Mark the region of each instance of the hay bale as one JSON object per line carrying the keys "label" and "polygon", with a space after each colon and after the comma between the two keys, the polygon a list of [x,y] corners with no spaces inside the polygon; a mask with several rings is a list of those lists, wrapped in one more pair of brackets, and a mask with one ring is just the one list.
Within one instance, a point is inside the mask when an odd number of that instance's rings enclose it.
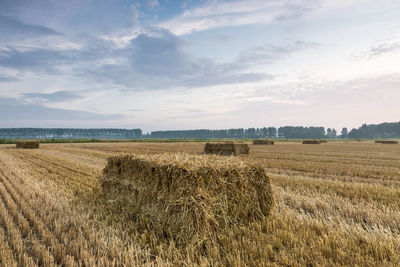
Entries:
{"label": "hay bale", "polygon": [[100,180],[105,197],[120,206],[132,211],[133,216],[146,231],[158,232],[158,237],[172,238],[178,246],[206,244],[211,240],[218,240],[218,234],[236,225],[246,225],[257,220],[261,220],[270,214],[273,203],[270,181],[261,164],[256,162],[244,162],[234,157],[221,157],[213,155],[166,154],[145,155],[125,154],[109,158]]}
{"label": "hay bale", "polygon": [[274,141],[266,139],[257,139],[253,140],[253,145],[274,145]]}
{"label": "hay bale", "polygon": [[398,141],[392,140],[382,140],[380,141],[375,141],[375,143],[386,144],[398,144]]}
{"label": "hay bale", "polygon": [[35,140],[18,140],[16,144],[16,148],[31,149],[37,149],[41,146],[40,145],[39,141]]}
{"label": "hay bale", "polygon": [[247,144],[234,142],[230,141],[225,141],[227,142],[217,143],[206,143],[204,149],[204,153],[207,154],[228,155],[230,155],[249,154],[249,150],[250,150]]}
{"label": "hay bale", "polygon": [[320,140],[305,140],[301,143],[306,144],[320,144],[321,143]]}

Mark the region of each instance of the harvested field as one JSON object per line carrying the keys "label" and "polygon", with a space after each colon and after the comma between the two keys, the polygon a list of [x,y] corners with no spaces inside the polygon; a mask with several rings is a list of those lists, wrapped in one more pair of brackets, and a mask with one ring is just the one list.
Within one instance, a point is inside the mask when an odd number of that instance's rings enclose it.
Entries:
{"label": "harvested field", "polygon": [[207,154],[228,155],[232,155],[249,154],[249,148],[247,144],[235,142],[227,141],[228,142],[218,143],[206,143],[204,146],[204,153]]}
{"label": "harvested field", "polygon": [[257,139],[253,140],[253,145],[274,145],[274,141],[266,139]]}
{"label": "harvested field", "polygon": [[[183,248],[167,235],[159,237],[156,230],[146,229],[145,223],[134,216],[131,209],[103,196],[100,177],[109,157],[121,152],[133,153],[146,158],[161,153],[185,152],[199,155],[203,153],[204,143],[125,143],[79,144],[41,144],[41,150],[16,149],[11,145],[0,145],[0,261],[3,266],[162,266],[321,266],[325,265],[350,266],[399,266],[400,259],[400,146],[380,146],[371,141],[358,142],[332,142],[319,146],[307,146],[293,142],[277,143],[270,147],[250,145],[251,155],[240,155],[232,159],[261,164],[270,178],[275,204],[269,216],[264,219],[231,226],[221,231],[217,242],[210,242],[205,253],[203,246],[188,246]],[[228,160],[232,157],[220,157]],[[203,193],[203,187],[197,187]]]}

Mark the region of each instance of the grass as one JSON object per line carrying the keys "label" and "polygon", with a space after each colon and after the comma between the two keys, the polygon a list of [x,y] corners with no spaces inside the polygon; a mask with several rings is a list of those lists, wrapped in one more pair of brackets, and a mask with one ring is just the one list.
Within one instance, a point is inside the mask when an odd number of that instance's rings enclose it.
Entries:
{"label": "grass", "polygon": [[270,177],[276,204],[271,216],[244,226],[239,225],[221,234],[218,244],[211,244],[208,255],[200,254],[200,248],[181,249],[172,242],[157,239],[151,231],[143,231],[130,212],[112,205],[102,198],[99,177],[108,157],[118,152],[133,152],[137,154],[149,154],[168,152],[202,153],[204,144],[200,142],[184,142],[170,143],[152,142],[43,144],[40,150],[16,150],[13,145],[0,145],[0,261],[3,266],[38,266],[42,265],[83,266],[136,266],[210,266],[344,266],[398,266],[400,261],[400,145],[382,145],[366,141],[362,142],[331,142],[317,146],[305,146],[298,142],[280,142],[272,146],[250,146],[250,156],[239,156],[242,161],[255,160],[261,163]]}

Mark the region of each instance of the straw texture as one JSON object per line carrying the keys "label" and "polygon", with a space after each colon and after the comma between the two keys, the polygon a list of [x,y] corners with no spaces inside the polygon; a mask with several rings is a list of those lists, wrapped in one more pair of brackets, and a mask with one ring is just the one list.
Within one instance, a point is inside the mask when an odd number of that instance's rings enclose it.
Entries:
{"label": "straw texture", "polygon": [[257,139],[253,140],[253,145],[274,145],[274,141],[266,139]]}
{"label": "straw texture", "polygon": [[26,141],[19,140],[21,141],[17,141],[16,148],[33,149],[37,149],[41,146],[40,145],[39,141],[35,140],[30,140],[32,141],[24,140]]}
{"label": "straw texture", "polygon": [[207,154],[228,155],[230,155],[249,154],[250,150],[248,145],[247,144],[234,142],[226,141],[228,142],[218,143],[206,143],[204,149],[204,153]]}
{"label": "straw texture", "polygon": [[207,244],[212,241],[218,240],[218,234],[235,225],[246,225],[256,220],[260,220],[269,215],[273,204],[273,200],[269,178],[260,164],[252,162],[244,162],[234,157],[222,157],[210,155],[167,154],[149,155],[124,154],[109,158],[100,180],[105,197],[125,208],[129,208],[146,231],[154,231],[160,236],[171,238],[180,246]]}

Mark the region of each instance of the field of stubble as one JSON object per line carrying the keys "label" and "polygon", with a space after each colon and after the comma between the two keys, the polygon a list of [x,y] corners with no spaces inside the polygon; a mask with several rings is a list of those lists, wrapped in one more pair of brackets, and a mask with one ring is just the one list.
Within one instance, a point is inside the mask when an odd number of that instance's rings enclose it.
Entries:
{"label": "field of stubble", "polygon": [[154,143],[42,144],[40,150],[17,150],[11,145],[0,145],[0,261],[3,266],[129,266],[141,265],[168,266],[202,265],[207,266],[271,266],[275,265],[296,266],[346,265],[375,266],[395,266],[400,264],[400,145],[383,145],[370,142],[335,142],[318,145],[305,145],[287,142],[269,146],[251,146],[251,156],[240,156],[244,160],[256,160],[262,162],[271,179],[276,204],[272,215],[264,221],[255,223],[247,227],[237,227],[221,238],[219,253],[199,256],[195,249],[177,249],[172,242],[154,240],[150,232],[137,232],[134,220],[100,198],[101,190],[98,178],[109,156],[119,152],[153,153],[176,152],[201,153],[204,143]]}

